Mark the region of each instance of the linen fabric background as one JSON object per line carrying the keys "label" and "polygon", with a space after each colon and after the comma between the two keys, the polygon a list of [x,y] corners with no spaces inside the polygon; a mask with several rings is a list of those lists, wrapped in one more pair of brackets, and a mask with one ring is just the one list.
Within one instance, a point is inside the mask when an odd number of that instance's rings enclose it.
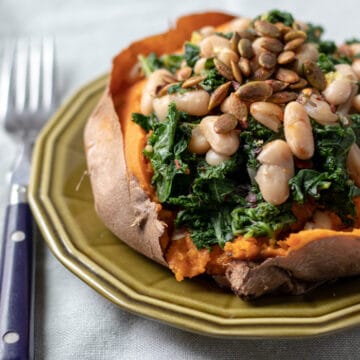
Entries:
{"label": "linen fabric background", "polygon": [[[36,359],[70,360],[155,359],[278,359],[358,359],[360,347],[360,328],[347,329],[336,333],[320,337],[301,339],[254,339],[223,340],[196,335],[125,312],[102,297],[62,266],[54,257],[43,242],[38,240],[37,247],[36,292],[36,315],[35,319],[36,337],[35,351]],[[52,34],[56,38],[59,90],[62,101],[72,94],[78,87],[109,70],[113,56],[132,41],[154,33],[165,31],[178,15],[204,10],[223,10],[252,17],[274,8],[290,11],[299,19],[323,25],[326,29],[325,38],[340,42],[346,38],[359,37],[359,3],[354,0],[318,0],[314,1],[258,0],[225,0],[221,1],[207,0],[151,0],[125,1],[67,0],[0,0],[0,47],[6,38]],[[0,129],[0,230],[2,234],[4,212],[7,196],[8,171],[14,159],[15,145]]]}

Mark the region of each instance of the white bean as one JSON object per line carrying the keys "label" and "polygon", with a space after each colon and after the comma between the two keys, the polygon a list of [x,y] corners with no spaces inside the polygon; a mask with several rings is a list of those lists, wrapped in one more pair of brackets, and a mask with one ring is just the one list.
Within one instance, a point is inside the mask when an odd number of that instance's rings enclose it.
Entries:
{"label": "white bean", "polygon": [[350,47],[352,54],[350,55],[354,56],[360,53],[360,43],[358,42],[356,43],[350,44]]}
{"label": "white bean", "polygon": [[210,144],[211,148],[217,153],[222,155],[229,156],[233,155],[239,147],[240,141],[238,133],[234,130],[228,132],[224,134],[219,134],[215,132],[214,125],[219,116],[207,116],[201,120],[200,125],[199,125],[202,132],[205,137]]}
{"label": "white bean", "polygon": [[324,91],[322,93],[326,100],[331,104],[335,105],[339,105],[345,103],[351,94],[352,86],[351,82],[348,79],[344,78],[336,78],[335,80],[328,84]]}
{"label": "white bean", "polygon": [[166,95],[159,98],[154,98],[152,102],[153,109],[157,117],[160,121],[164,121],[166,117],[168,112],[168,108],[171,102],[170,95]]}
{"label": "white bean", "polygon": [[262,164],[259,168],[255,177],[255,180],[258,184],[262,195],[265,200],[266,201],[274,205],[279,205],[283,203],[288,199],[289,195],[289,175],[287,170],[279,166],[275,165]]}
{"label": "white bean", "polygon": [[360,94],[359,94],[355,96],[352,101],[352,107],[358,112],[360,112]]}
{"label": "white bean", "polygon": [[320,98],[315,94],[313,94],[305,101],[304,106],[308,115],[321,125],[333,125],[337,123],[338,119],[338,115],[334,113],[331,109],[330,105],[325,101]]}
{"label": "white bean", "polygon": [[360,58],[358,58],[354,60],[352,64],[352,69],[357,76],[358,80],[360,80]]}
{"label": "white bean", "polygon": [[311,222],[307,222],[304,227],[305,230],[318,229],[332,229],[332,223],[331,218],[328,212],[324,211],[321,211],[317,210],[314,214]]}
{"label": "white bean", "polygon": [[347,64],[336,64],[335,67],[336,71],[344,77],[353,82],[357,82],[357,76],[353,69],[351,65]]}
{"label": "white bean", "polygon": [[352,88],[351,93],[348,99],[345,103],[338,106],[337,110],[337,114],[346,116],[349,112],[352,106],[353,100],[356,95],[358,92],[358,87],[357,83],[352,83],[351,86]]}
{"label": "white bean", "polygon": [[244,17],[240,17],[242,18],[237,18],[229,22],[226,26],[226,28],[222,29],[222,31],[227,32],[241,32],[248,29],[250,27],[252,20],[252,19]]}
{"label": "white bean", "polygon": [[201,57],[212,57],[217,55],[225,48],[231,49],[230,41],[223,37],[218,35],[211,35],[201,40],[200,45],[200,53]]}
{"label": "white bean", "polygon": [[254,179],[258,184],[263,198],[268,202],[274,205],[279,205],[286,201],[290,192],[288,183],[291,177],[294,176],[294,165],[293,156],[289,146],[284,140],[274,140],[264,146],[260,154],[257,159],[261,164]]}
{"label": "white bean", "polygon": [[198,31],[202,36],[204,38],[211,35],[215,33],[215,28],[212,26],[205,26],[203,27]]}
{"label": "white bean", "polygon": [[194,73],[197,74],[201,74],[205,69],[205,65],[207,58],[201,58],[198,60],[197,61],[194,66]]}
{"label": "white bean", "polygon": [[204,154],[210,149],[210,145],[203,134],[199,126],[195,126],[192,130],[191,138],[189,143],[188,148],[192,153],[199,154]]}
{"label": "white bean", "polygon": [[360,149],[358,145],[354,143],[351,147],[347,157],[347,164],[346,162],[348,172],[350,177],[355,183],[358,186],[360,186]]}
{"label": "white bean", "polygon": [[250,107],[250,112],[253,117],[259,122],[263,125],[275,132],[279,132],[279,127],[281,126],[284,114],[280,106],[269,102],[260,101],[258,102],[253,102]]}
{"label": "white bean", "polygon": [[308,159],[312,157],[314,153],[314,139],[311,125],[309,117],[303,105],[294,101],[287,104],[285,108],[284,117],[284,132],[285,138],[293,154],[298,158],[304,160]]}
{"label": "white bean", "polygon": [[262,149],[260,153],[257,158],[257,159],[261,164],[276,165],[285,169],[288,169],[288,174],[290,179],[294,174],[294,166],[293,155],[289,146],[284,140],[275,140],[266,144]]}
{"label": "white bean", "polygon": [[208,150],[205,156],[205,159],[208,164],[212,166],[216,166],[221,164],[223,162],[230,159],[230,156],[223,155],[216,152],[212,149]]}
{"label": "white bean", "polygon": [[168,111],[168,107],[171,102],[175,102],[176,106],[178,110],[183,111],[191,115],[200,116],[206,115],[208,112],[208,107],[210,96],[206,91],[202,90],[193,90],[195,91],[190,91],[183,94],[177,93],[160,97],[153,100],[153,107],[156,114],[159,120],[164,120],[166,116]]}
{"label": "white bean", "polygon": [[162,69],[158,69],[151,74],[148,79],[143,89],[142,94],[140,106],[141,112],[146,115],[149,115],[153,110],[153,99],[155,98],[158,88],[166,84],[166,78],[172,78],[173,76],[168,70]]}

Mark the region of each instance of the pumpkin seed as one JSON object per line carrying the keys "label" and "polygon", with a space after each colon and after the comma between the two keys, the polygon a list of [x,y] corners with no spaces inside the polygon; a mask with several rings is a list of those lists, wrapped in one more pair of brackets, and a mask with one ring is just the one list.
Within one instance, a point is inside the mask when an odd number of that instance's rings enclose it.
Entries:
{"label": "pumpkin seed", "polygon": [[254,54],[252,47],[251,41],[245,38],[242,38],[238,43],[238,49],[240,56],[244,57],[248,59],[252,58]]}
{"label": "pumpkin seed", "polygon": [[275,75],[275,78],[278,80],[289,83],[294,83],[298,81],[299,81],[300,77],[299,76],[297,73],[291,70],[284,68],[279,68]]}
{"label": "pumpkin seed", "polygon": [[275,25],[279,30],[282,33],[280,34],[285,34],[290,31],[293,30],[288,26],[287,26],[280,22],[276,23]]}
{"label": "pumpkin seed", "polygon": [[177,84],[180,84],[176,82],[168,84],[167,84],[162,87],[157,91],[156,95],[157,97],[161,97],[168,94],[168,89],[173,86]]}
{"label": "pumpkin seed", "polygon": [[252,81],[240,86],[240,87],[236,92],[240,99],[241,100],[251,102],[260,101],[265,100],[272,95],[273,91],[270,85],[268,84],[264,81]]}
{"label": "pumpkin seed", "polygon": [[214,60],[214,64],[220,75],[221,75],[228,80],[233,80],[233,75],[231,69],[225,64],[221,61],[219,59],[215,58]]}
{"label": "pumpkin seed", "polygon": [[259,42],[261,47],[267,50],[275,53],[279,53],[283,50],[284,46],[281,41],[280,41],[277,39],[269,37],[261,37]]}
{"label": "pumpkin seed", "polygon": [[297,99],[298,95],[298,94],[294,92],[282,91],[281,91],[274,94],[267,99],[268,102],[271,102],[277,104],[284,104]]}
{"label": "pumpkin seed", "polygon": [[285,43],[293,40],[297,38],[301,38],[306,39],[307,37],[306,33],[304,31],[298,30],[289,30],[284,36]]}
{"label": "pumpkin seed", "polygon": [[312,61],[305,61],[303,65],[303,69],[306,79],[309,83],[312,86],[317,89],[321,91],[325,89],[326,85],[326,80],[324,74],[316,63]]}
{"label": "pumpkin seed", "polygon": [[240,99],[236,93],[231,93],[228,99],[229,103],[229,105],[228,112],[233,115],[237,119],[240,121],[246,121],[248,114],[248,109],[245,103],[242,101]]}
{"label": "pumpkin seed", "polygon": [[236,118],[236,117],[231,114],[223,114],[218,117],[214,124],[214,131],[219,134],[223,134],[227,133],[236,128],[238,122]]}
{"label": "pumpkin seed", "polygon": [[260,67],[255,71],[253,76],[253,80],[265,80],[269,79],[274,72],[274,68],[270,69],[264,68],[265,67]]}
{"label": "pumpkin seed", "polygon": [[292,25],[292,29],[295,30],[300,30],[301,28],[300,24],[298,22],[294,21]]}
{"label": "pumpkin seed", "polygon": [[250,61],[251,72],[253,73],[258,69],[260,68],[260,65],[258,60],[259,56],[257,55],[255,55]]}
{"label": "pumpkin seed", "polygon": [[182,83],[182,88],[184,88],[184,89],[192,87],[199,84],[199,83],[205,79],[205,76],[192,76],[192,77],[184,81],[183,85]]}
{"label": "pumpkin seed", "polygon": [[266,51],[259,53],[258,61],[261,66],[267,69],[273,69],[277,62],[277,58],[275,54],[271,52]]}
{"label": "pumpkin seed", "polygon": [[192,72],[192,68],[188,66],[186,66],[184,67],[179,69],[176,73],[177,80],[182,81],[186,80],[187,79],[191,76]]}
{"label": "pumpkin seed", "polygon": [[238,64],[239,66],[239,68],[244,76],[249,77],[251,73],[251,69],[250,62],[247,58],[241,57]]}
{"label": "pumpkin seed", "polygon": [[239,33],[235,32],[234,32],[232,37],[231,38],[230,42],[231,48],[235,53],[238,53],[238,45],[240,40],[240,36]]}
{"label": "pumpkin seed", "polygon": [[221,85],[217,88],[215,90],[211,95],[210,98],[208,108],[209,111],[216,107],[216,106],[220,105],[227,95],[228,92],[231,85],[231,83],[230,81]]}
{"label": "pumpkin seed", "polygon": [[259,35],[272,37],[273,38],[277,38],[281,36],[281,33],[279,29],[273,24],[267,21],[263,20],[256,20],[254,24],[254,27],[256,31]]}
{"label": "pumpkin seed", "polygon": [[249,39],[247,40],[254,41],[257,36],[255,30],[250,28],[239,32],[240,38]]}
{"label": "pumpkin seed", "polygon": [[301,78],[299,78],[301,79],[297,82],[289,85],[289,88],[293,90],[298,90],[303,88],[307,86],[308,82],[305,79]]}
{"label": "pumpkin seed", "polygon": [[282,64],[281,65],[290,63],[291,62],[294,60],[295,60],[296,55],[295,52],[291,51],[284,51],[278,55],[277,60],[278,64]]}
{"label": "pumpkin seed", "polygon": [[237,62],[234,62],[232,59],[231,62],[231,67],[232,73],[236,81],[240,84],[242,83],[243,79],[242,74]]}
{"label": "pumpkin seed", "polygon": [[266,83],[270,85],[272,87],[273,91],[273,93],[284,90],[289,84],[285,82],[279,80],[269,79],[271,80],[266,80]]}
{"label": "pumpkin seed", "polygon": [[295,38],[295,39],[288,42],[286,44],[284,47],[284,49],[285,51],[290,50],[295,50],[301,46],[305,41],[305,38]]}

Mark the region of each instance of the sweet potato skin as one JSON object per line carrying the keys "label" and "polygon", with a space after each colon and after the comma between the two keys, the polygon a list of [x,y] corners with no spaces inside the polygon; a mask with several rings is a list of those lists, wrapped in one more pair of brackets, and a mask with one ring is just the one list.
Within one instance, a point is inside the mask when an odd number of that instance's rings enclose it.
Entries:
{"label": "sweet potato skin", "polygon": [[114,110],[112,99],[107,89],[95,110],[89,119],[84,132],[85,147],[87,162],[97,213],[106,226],[117,236],[137,251],[166,266],[159,240],[166,226],[157,217],[157,204],[150,201],[149,197],[139,185],[138,181],[132,174],[128,175],[123,148],[123,138],[119,120]]}
{"label": "sweet potato skin", "polygon": [[[163,265],[168,266],[164,256],[164,246],[161,242],[168,225],[159,219],[159,205],[150,183],[151,171],[142,154],[142,149],[146,139],[146,134],[142,129],[131,121],[131,112],[139,112],[139,92],[142,86],[138,78],[133,77],[133,67],[140,53],[146,55],[153,50],[158,54],[175,52],[189,38],[192,31],[206,25],[218,26],[232,19],[231,15],[215,13],[207,13],[180,18],[176,27],[163,34],[154,36],[134,43],[114,58],[109,85],[86,125],[84,136],[86,157],[94,196],[96,211],[103,222],[116,236],[140,253]],[[244,298],[254,298],[273,291],[284,291],[295,294],[302,293],[323,282],[337,277],[360,274],[360,229],[348,233],[330,232],[323,230],[315,230],[293,234],[286,240],[288,249],[283,256],[275,256],[261,262],[239,260],[229,261],[226,272],[227,280],[235,293]]]}
{"label": "sweet potato skin", "polygon": [[[226,276],[233,291],[241,297],[247,299],[255,298],[276,291],[299,295],[329,280],[347,276],[352,276],[360,274],[360,230],[356,229],[351,232],[339,232],[324,230],[308,231],[293,235],[302,239],[299,243],[290,247],[286,256],[278,256],[259,263],[244,261],[234,261],[227,267]],[[290,234],[289,242],[293,241]]]}

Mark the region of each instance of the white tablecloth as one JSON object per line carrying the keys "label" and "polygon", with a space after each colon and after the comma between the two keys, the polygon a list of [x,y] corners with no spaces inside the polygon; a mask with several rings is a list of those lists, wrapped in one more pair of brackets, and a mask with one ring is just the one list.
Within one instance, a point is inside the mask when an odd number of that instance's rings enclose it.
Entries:
{"label": "white tablecloth", "polygon": [[[223,340],[196,335],[130,314],[120,309],[102,297],[62,266],[42,243],[38,243],[36,278],[36,358],[53,360],[70,359],[93,359],[97,360],[126,359],[283,359],[359,359],[360,347],[360,329],[347,329],[338,333],[316,338],[300,340]],[[109,70],[111,57],[131,41],[147,35],[165,30],[172,21],[181,14],[207,9],[232,11],[249,16],[255,16],[269,9],[278,8],[298,14],[297,18],[322,24],[327,28],[326,37],[340,41],[351,36],[359,36],[359,3],[354,0],[281,1],[271,0],[206,1],[202,0],[135,0],[131,1],[63,0],[0,0],[0,45],[4,38],[28,35],[55,34],[56,40],[61,99],[65,99],[80,86],[97,76]],[[7,194],[6,175],[15,154],[14,145],[0,129],[0,232],[3,228],[2,223]]]}

